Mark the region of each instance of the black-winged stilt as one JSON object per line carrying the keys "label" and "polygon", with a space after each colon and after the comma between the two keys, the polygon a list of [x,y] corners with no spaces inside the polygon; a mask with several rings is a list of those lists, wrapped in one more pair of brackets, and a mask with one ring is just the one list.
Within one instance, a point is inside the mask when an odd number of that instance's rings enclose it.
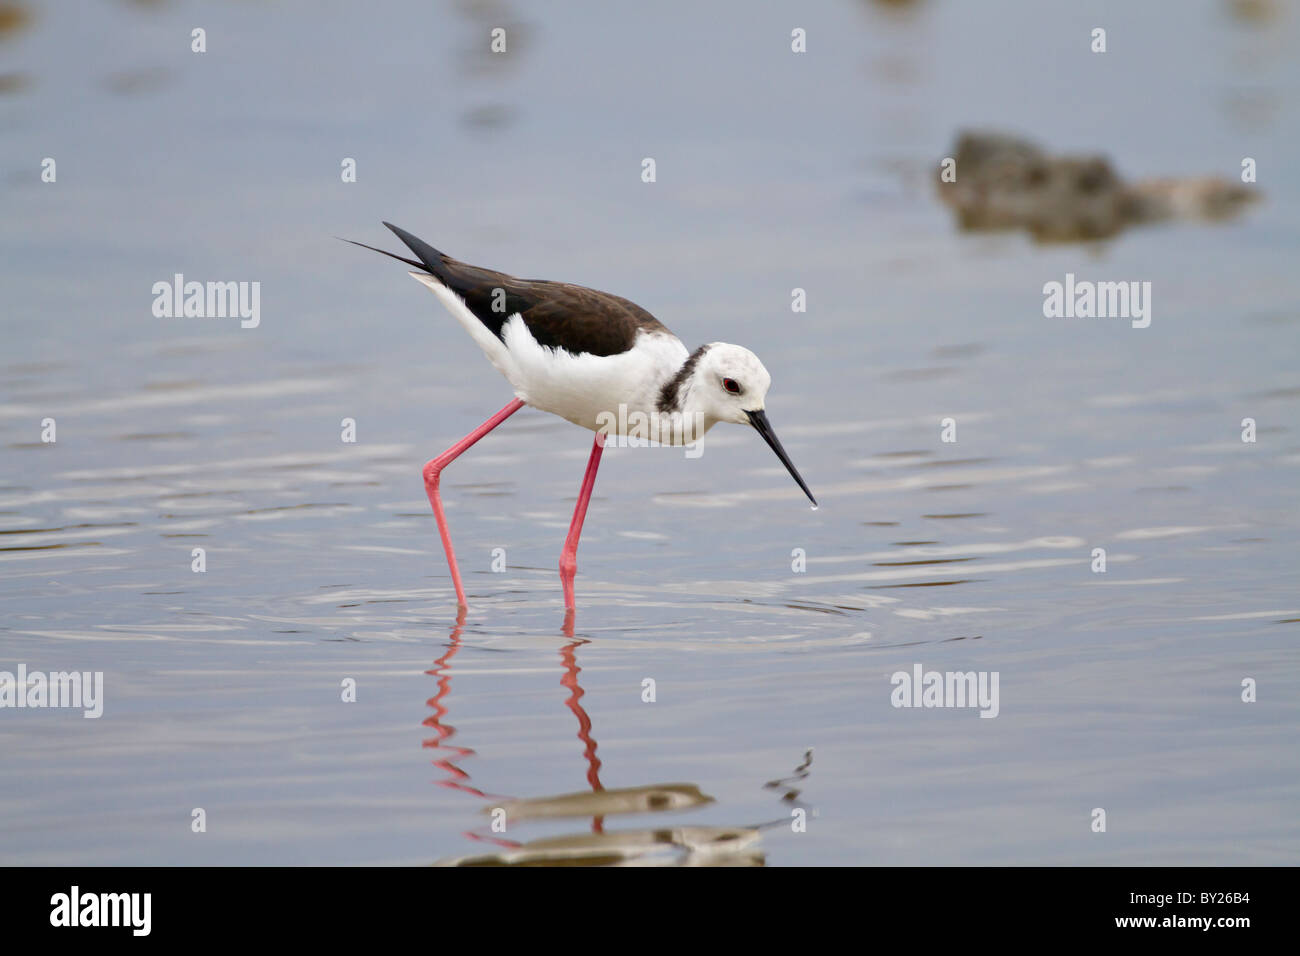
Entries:
{"label": "black-winged stilt", "polygon": [[573,583],[578,542],[607,434],[629,435],[675,445],[696,442],[718,421],[752,425],[771,447],[816,509],[816,502],[770,426],[764,409],[771,376],[754,354],[741,346],[713,342],[690,352],[677,336],[642,308],[618,296],[562,282],[522,279],[457,261],[396,226],[384,222],[417,257],[417,261],[360,243],[354,243],[416,267],[410,274],[429,288],[461,323],[514,389],[516,397],[488,420],[423,467],[425,486],[439,529],[460,607],[467,603],[440,498],[440,475],[447,465],[526,404],[551,413],[597,433],[559,564],[566,609],[574,609]]}

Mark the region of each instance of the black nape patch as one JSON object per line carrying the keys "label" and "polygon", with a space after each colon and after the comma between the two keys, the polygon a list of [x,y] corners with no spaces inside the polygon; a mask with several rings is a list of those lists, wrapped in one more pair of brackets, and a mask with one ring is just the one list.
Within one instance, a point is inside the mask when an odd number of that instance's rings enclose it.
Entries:
{"label": "black nape patch", "polygon": [[700,347],[688,357],[674,376],[662,386],[657,403],[657,408],[661,412],[681,411],[680,401],[681,397],[680,392],[681,388],[693,373],[699,361],[710,346],[705,345]]}

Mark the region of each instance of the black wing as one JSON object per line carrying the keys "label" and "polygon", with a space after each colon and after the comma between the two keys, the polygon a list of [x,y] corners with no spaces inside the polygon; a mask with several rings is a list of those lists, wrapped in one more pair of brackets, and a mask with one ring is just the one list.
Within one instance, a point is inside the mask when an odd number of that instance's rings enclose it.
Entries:
{"label": "black wing", "polygon": [[501,339],[505,322],[517,312],[539,345],[607,357],[632,349],[639,331],[668,333],[666,327],[641,307],[621,297],[572,284],[542,280],[526,280],[457,261],[400,228],[384,222],[418,258],[418,262],[375,249],[427,272],[462,298],[471,312],[495,335]]}

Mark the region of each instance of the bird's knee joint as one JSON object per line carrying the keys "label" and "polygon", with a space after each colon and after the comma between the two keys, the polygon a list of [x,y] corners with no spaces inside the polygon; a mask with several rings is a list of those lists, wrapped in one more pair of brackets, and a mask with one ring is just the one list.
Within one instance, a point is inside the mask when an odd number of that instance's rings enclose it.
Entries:
{"label": "bird's knee joint", "polygon": [[423,477],[426,485],[438,485],[443,465],[438,459],[433,459],[426,463],[422,470]]}

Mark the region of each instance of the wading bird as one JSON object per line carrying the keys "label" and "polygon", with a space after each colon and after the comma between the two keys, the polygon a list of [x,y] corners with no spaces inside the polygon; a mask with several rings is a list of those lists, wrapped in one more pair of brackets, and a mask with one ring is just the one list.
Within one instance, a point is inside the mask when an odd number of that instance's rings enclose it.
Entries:
{"label": "wading bird", "polygon": [[515,399],[422,468],[426,492],[436,518],[459,605],[465,608],[466,599],[440,497],[440,476],[445,467],[525,404],[556,415],[597,433],[559,564],[566,609],[574,609],[573,583],[578,542],[607,434],[628,434],[628,423],[661,422],[649,436],[665,444],[688,444],[699,440],[716,422],[749,424],[763,437],[816,508],[816,502],[770,426],[764,408],[771,377],[754,353],[737,345],[713,342],[690,352],[677,336],[642,308],[618,296],[562,282],[521,279],[454,260],[401,228],[384,223],[417,256],[414,260],[361,243],[354,243],[415,267],[411,275],[429,288],[467,331],[513,388]]}

